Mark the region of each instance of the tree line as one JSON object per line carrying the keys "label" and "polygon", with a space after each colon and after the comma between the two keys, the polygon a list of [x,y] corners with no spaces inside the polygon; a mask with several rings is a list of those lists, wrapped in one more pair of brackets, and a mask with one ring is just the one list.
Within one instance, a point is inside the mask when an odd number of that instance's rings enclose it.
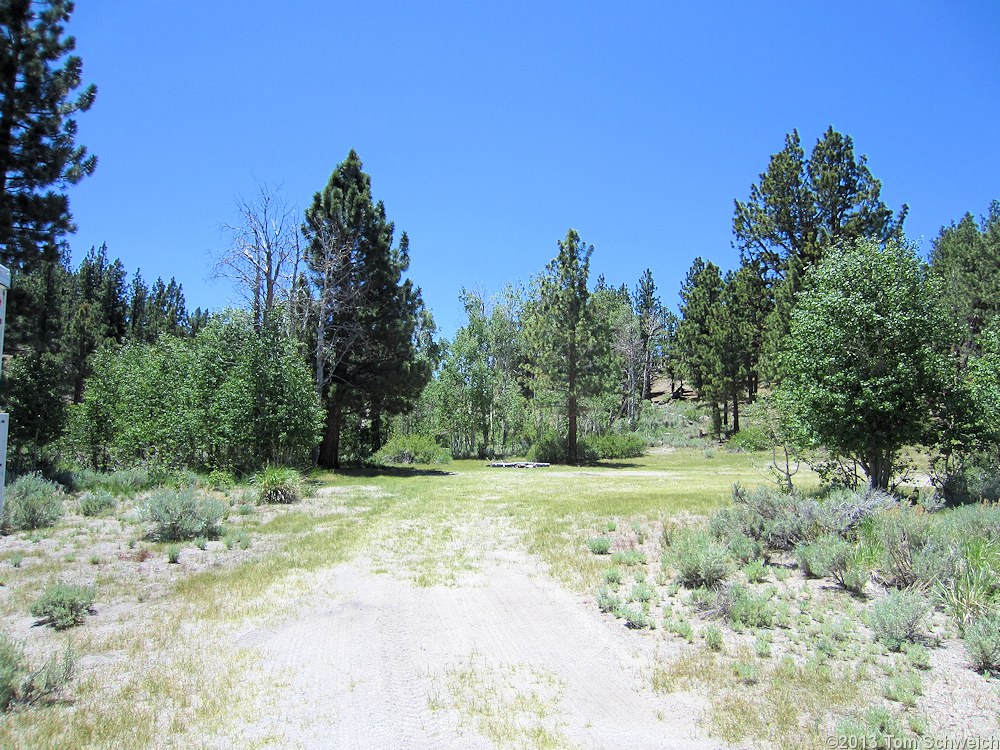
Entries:
{"label": "tree line", "polygon": [[630,288],[591,278],[592,247],[572,228],[557,244],[555,257],[529,281],[491,294],[462,290],[466,320],[450,341],[440,338],[418,288],[408,277],[409,237],[396,231],[353,149],[301,214],[267,186],[238,203],[229,246],[216,258],[215,273],[230,280],[245,302],[244,310],[187,311],[181,285],[174,279],[148,284],[102,248],[93,248],[75,269],[68,263],[66,237],[74,228],[65,189],[92,173],[97,160],[75,141],[75,115],[93,105],[97,89],[82,84],[82,64],[63,28],[73,9],[72,2],[13,0],[0,6],[0,258],[13,272],[2,396],[11,420],[12,469],[27,470],[69,460],[105,469],[144,461],[246,472],[272,461],[330,467],[365,461],[390,440],[416,436],[446,446],[455,457],[530,454],[539,459],[575,462],[640,453],[654,416],[649,404],[657,377],[666,378],[671,396],[697,398],[711,415],[711,431],[718,439],[740,435],[747,410],[787,456],[822,449],[827,473],[886,488],[898,473],[902,448],[916,443],[930,450],[942,485],[953,484],[995,447],[997,316],[1000,297],[1000,203],[978,222],[971,214],[942,228],[927,262],[905,240],[906,205],[893,212],[850,136],[828,128],[807,155],[797,131],[790,132],[744,200],[735,200],[731,230],[741,263],[726,272],[710,260],[695,258],[681,285],[676,314],[662,302],[649,269]]}

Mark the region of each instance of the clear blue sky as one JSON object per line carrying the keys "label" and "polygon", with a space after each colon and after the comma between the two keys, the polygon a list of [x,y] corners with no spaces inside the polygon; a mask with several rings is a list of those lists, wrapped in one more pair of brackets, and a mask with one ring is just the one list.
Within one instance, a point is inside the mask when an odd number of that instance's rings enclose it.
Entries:
{"label": "clear blue sky", "polygon": [[556,253],[556,243],[571,226],[596,248],[591,270],[631,287],[649,266],[665,303],[675,305],[680,282],[696,254],[731,268],[739,259],[730,242],[733,199],[744,199],[787,133],[797,127],[808,150],[829,124],[852,137],[882,185],[889,206],[911,205],[906,231],[927,250],[942,225],[970,211],[979,216],[1000,193],[1000,2],[719,2],[711,3],[329,2],[233,0],[150,2],[79,0],[72,24],[87,81],[100,87],[94,108],[79,118],[81,142],[100,158],[96,173],[70,191],[79,231],[71,240],[74,261],[99,243],[149,278],[177,276],[191,306],[220,308],[236,298],[226,283],[209,281],[210,254],[228,241],[219,225],[235,219],[234,198],[253,194],[257,180],[282,185],[288,201],[303,209],[352,147],[357,150],[391,219],[411,236],[411,272],[446,336],[461,323],[460,287],[493,290],[536,273]]}

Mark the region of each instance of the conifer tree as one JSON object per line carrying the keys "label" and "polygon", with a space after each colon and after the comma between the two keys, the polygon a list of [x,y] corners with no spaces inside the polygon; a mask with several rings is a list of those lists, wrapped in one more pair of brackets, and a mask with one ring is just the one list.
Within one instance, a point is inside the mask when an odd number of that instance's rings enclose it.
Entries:
{"label": "conifer tree", "polygon": [[313,285],[314,359],[316,382],[326,411],[326,424],[317,462],[324,467],[339,468],[341,460],[341,438],[346,424],[364,432],[355,443],[356,453],[372,453],[385,441],[384,426],[388,417],[411,408],[431,376],[432,364],[427,358],[418,356],[417,335],[423,305],[419,289],[403,276],[409,265],[408,239],[404,232],[397,247],[393,247],[394,225],[387,220],[383,203],[373,201],[369,177],[355,151],[351,150],[307,209],[303,231],[309,244],[305,254]]}
{"label": "conifer tree", "polygon": [[[93,85],[80,89],[82,68],[81,58],[70,54],[75,46],[74,38],[64,36],[64,25],[69,19],[75,5],[68,0],[7,0],[0,4],[0,261],[17,274],[33,271],[41,263],[56,264],[62,260],[63,237],[74,229],[67,197],[61,190],[93,172],[97,160],[75,142],[77,127],[72,115],[90,108],[97,92]],[[10,309],[29,317],[39,311],[30,304],[51,304],[51,300],[32,299],[15,284],[10,296]],[[26,340],[24,329],[13,328],[7,349],[14,350],[25,343],[32,348],[45,342]]]}

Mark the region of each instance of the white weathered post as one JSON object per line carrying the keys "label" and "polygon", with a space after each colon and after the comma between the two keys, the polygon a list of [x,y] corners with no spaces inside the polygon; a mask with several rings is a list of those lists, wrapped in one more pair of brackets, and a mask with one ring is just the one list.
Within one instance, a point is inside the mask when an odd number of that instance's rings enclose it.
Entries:
{"label": "white weathered post", "polygon": [[[6,463],[9,417],[8,413],[0,413],[0,517],[2,517],[3,510],[6,475]],[[11,275],[9,269],[0,264],[0,375],[2,375],[3,357],[2,358],[7,304],[7,294],[11,281]]]}

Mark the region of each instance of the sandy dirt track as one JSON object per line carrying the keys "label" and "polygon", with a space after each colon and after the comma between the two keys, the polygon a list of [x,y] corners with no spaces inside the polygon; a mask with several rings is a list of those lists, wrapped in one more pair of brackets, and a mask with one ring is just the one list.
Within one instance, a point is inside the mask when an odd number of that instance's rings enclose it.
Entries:
{"label": "sandy dirt track", "polygon": [[[648,670],[650,652],[661,639],[638,639],[601,615],[593,604],[566,591],[544,575],[526,554],[505,553],[492,556],[474,577],[458,586],[417,587],[392,575],[371,573],[371,564],[363,557],[330,570],[320,593],[324,603],[277,626],[245,634],[242,645],[258,653],[271,685],[268,705],[259,707],[257,722],[245,728],[247,740],[269,738],[268,746],[306,749],[554,747],[587,748],[719,748],[720,743],[697,736],[698,705],[680,696],[657,696],[651,691]],[[480,721],[485,712],[493,721]]]}

